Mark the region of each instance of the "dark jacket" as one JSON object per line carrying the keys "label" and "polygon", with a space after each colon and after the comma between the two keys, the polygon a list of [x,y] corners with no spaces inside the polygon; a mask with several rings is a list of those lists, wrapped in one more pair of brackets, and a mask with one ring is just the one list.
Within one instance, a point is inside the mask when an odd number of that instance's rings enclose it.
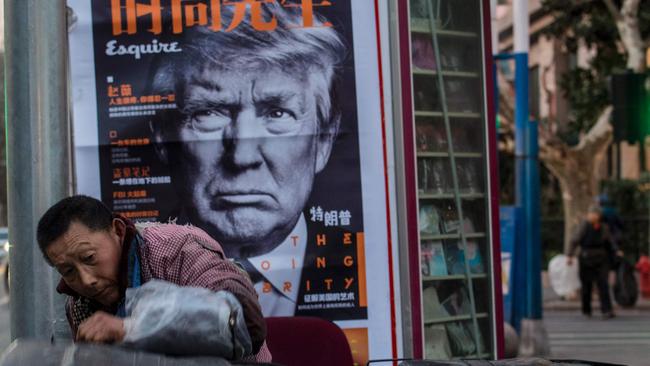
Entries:
{"label": "dark jacket", "polygon": [[616,239],[607,223],[601,221],[599,228],[595,228],[589,221],[583,221],[579,226],[577,231],[571,240],[568,256],[574,256],[579,247],[581,251],[581,257],[587,257],[593,253],[599,255],[604,252],[607,256],[612,257],[614,253],[618,250],[618,244]]}

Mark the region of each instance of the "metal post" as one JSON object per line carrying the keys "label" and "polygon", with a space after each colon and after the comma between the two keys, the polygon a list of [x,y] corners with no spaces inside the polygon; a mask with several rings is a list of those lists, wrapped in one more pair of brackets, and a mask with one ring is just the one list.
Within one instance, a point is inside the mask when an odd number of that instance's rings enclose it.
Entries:
{"label": "metal post", "polygon": [[[498,33],[498,21],[496,13],[497,5],[497,0],[490,0],[491,28],[491,34],[492,56],[494,57],[499,54]],[[498,81],[497,66],[498,62],[494,61],[492,69],[494,88],[494,92],[495,120],[498,120],[499,102],[499,92]],[[497,137],[498,135],[498,122],[497,124]]]}
{"label": "metal post", "polygon": [[[413,299],[411,294],[410,261],[410,247],[406,245],[400,245],[399,256],[401,322],[402,332],[402,356],[407,357],[422,357],[423,344],[421,334],[419,338],[414,336],[414,329],[420,329],[421,325],[413,323],[412,305]],[[395,172],[407,172],[406,153],[408,149],[404,147],[405,122],[403,118],[404,108],[410,108],[410,106],[404,106],[402,100],[402,83],[407,83],[411,80],[402,80],[400,60],[401,55],[397,55],[391,65],[391,83],[393,96],[392,101],[395,164]],[[389,1],[388,6],[389,20],[390,50],[400,50],[400,33],[404,31],[399,26],[406,26],[400,22],[400,17],[409,18],[402,15],[397,15],[406,10],[406,4],[401,4],[397,2]],[[409,227],[408,200],[405,194],[398,194],[396,198],[397,225],[400,229]],[[407,192],[409,188],[405,174],[397,173],[395,177],[395,191],[400,192]],[[398,230],[398,243],[409,243],[409,230]]]}
{"label": "metal post", "polygon": [[35,228],[40,217],[49,206],[70,193],[70,153],[67,90],[67,33],[65,0],[5,0],[6,74],[6,101],[9,237],[12,247],[10,258],[11,282],[11,338],[31,338],[50,339],[54,337],[65,337],[68,332],[63,307],[63,298],[55,293],[57,277],[43,259],[35,239]]}
{"label": "metal post", "polygon": [[542,315],[541,260],[540,218],[541,214],[540,205],[540,183],[538,153],[539,149],[538,142],[538,136],[537,121],[532,121],[528,123],[526,147],[527,147],[527,155],[525,161],[526,168],[527,196],[527,205],[525,214],[527,225],[527,233],[529,246],[527,252],[527,297],[528,299],[526,313],[526,317],[530,319],[542,319]]}
{"label": "metal post", "polygon": [[[529,26],[528,0],[513,0],[514,55],[516,66],[516,78],[515,82],[516,96],[515,119],[515,132],[517,195],[517,204],[521,205],[524,217],[524,234],[520,239],[516,250],[518,271],[517,275],[525,279],[525,292],[524,301],[525,317],[521,323],[521,339],[519,354],[523,356],[543,356],[550,353],[547,334],[541,316],[541,258],[539,220],[539,174],[537,156],[538,151],[537,140],[537,124],[529,122],[528,93],[528,72]],[[523,260],[524,266],[520,265]]]}
{"label": "metal post", "polygon": [[527,1],[516,0],[513,3],[514,41],[515,48],[512,56],[515,62],[515,109],[514,113],[515,123],[515,185],[516,197],[515,206],[519,208],[519,219],[517,223],[518,227],[516,231],[517,235],[516,246],[513,263],[515,291],[516,295],[514,299],[515,325],[516,329],[521,332],[521,319],[527,317],[526,311],[528,307],[527,259],[528,257],[529,241],[526,216],[528,201],[525,163],[526,155],[526,135],[528,123],[528,35],[528,24]]}

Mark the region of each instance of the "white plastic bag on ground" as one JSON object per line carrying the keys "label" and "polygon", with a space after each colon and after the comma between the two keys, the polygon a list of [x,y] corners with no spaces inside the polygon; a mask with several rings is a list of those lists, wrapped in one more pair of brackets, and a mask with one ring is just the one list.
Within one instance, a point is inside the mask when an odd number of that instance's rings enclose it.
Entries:
{"label": "white plastic bag on ground", "polygon": [[561,296],[568,296],[574,294],[581,286],[578,273],[578,259],[574,258],[572,265],[567,265],[567,256],[560,254],[551,259],[548,266],[548,273],[551,286],[556,293]]}

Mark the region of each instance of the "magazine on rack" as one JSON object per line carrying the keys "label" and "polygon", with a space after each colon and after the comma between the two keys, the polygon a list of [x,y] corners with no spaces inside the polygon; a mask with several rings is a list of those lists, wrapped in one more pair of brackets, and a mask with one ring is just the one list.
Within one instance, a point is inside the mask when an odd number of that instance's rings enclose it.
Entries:
{"label": "magazine on rack", "polygon": [[421,264],[422,268],[422,274],[425,276],[444,276],[448,275],[444,249],[442,241],[424,241],[421,246],[422,260]]}
{"label": "magazine on rack", "polygon": [[[450,244],[446,242],[445,248],[447,267],[450,274],[465,274],[465,252],[463,248],[462,240],[457,240]],[[476,274],[485,273],[482,255],[477,240],[466,239],[467,251],[467,256],[470,272]],[[444,234],[458,234],[460,229],[460,222],[454,210],[447,210],[442,213],[443,231]],[[471,219],[466,216],[463,221],[463,229],[465,234],[474,233],[475,229]]]}
{"label": "magazine on rack", "polygon": [[[446,324],[446,328],[450,347],[454,356],[464,356],[475,353],[477,349],[471,326],[472,321],[459,321]],[[465,286],[461,286],[451,293],[440,305],[449,316],[462,316],[471,314],[471,303]],[[478,337],[478,342],[482,342],[482,336],[479,330]]]}

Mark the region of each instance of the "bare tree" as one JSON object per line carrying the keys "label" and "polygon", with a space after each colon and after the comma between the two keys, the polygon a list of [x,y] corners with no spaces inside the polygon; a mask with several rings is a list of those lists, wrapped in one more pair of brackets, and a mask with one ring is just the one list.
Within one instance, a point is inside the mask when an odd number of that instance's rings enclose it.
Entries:
{"label": "bare tree", "polygon": [[[613,48],[624,61],[626,68],[638,73],[645,72],[645,56],[650,40],[643,39],[641,27],[640,20],[650,16],[646,11],[640,17],[639,8],[650,9],[650,1],[626,0],[619,2],[612,0],[571,1],[561,0],[543,0],[544,7],[556,20],[546,35],[566,41],[567,48],[575,50],[580,46],[593,48],[596,52],[595,60],[591,60],[591,69],[583,69],[563,80],[562,89],[569,98],[579,95],[583,100],[583,112],[572,122],[578,131],[579,143],[571,145],[558,134],[558,119],[552,112],[539,127],[539,159],[557,179],[561,188],[565,223],[564,246],[566,251],[572,234],[599,193],[599,184],[603,176],[601,171],[607,150],[613,139],[613,128],[610,122],[612,107],[607,99],[603,103],[602,90],[606,88],[606,78],[616,67],[615,57],[609,54]],[[513,97],[507,90],[512,87],[503,77],[499,75],[500,95],[500,118],[505,131],[513,132]],[[611,22],[615,39],[613,44],[607,44],[608,40],[594,38],[604,22]],[[552,104],[557,97],[542,77],[542,84],[546,97],[546,103]],[[500,149],[507,151],[513,149],[514,143],[503,137],[499,145]],[[598,86],[600,94],[591,94],[594,90],[579,90],[583,83]],[[597,97],[590,106],[590,95]]]}

